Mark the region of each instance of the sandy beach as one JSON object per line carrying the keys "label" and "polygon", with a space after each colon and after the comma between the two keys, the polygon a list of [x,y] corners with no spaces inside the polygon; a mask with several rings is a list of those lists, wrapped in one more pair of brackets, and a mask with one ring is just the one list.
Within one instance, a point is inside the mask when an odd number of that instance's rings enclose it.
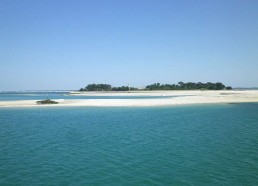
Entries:
{"label": "sandy beach", "polygon": [[[222,103],[230,103],[253,102],[258,102],[258,90],[238,91],[230,90],[232,91],[146,91],[124,92],[71,92],[71,95],[78,96],[121,96],[145,96],[144,100],[140,98],[134,99],[125,99],[127,98],[119,99],[57,99],[53,101],[59,101],[59,104],[49,105],[37,105],[35,100],[8,101],[0,101],[0,107],[49,107],[72,106],[103,106],[101,107],[110,106],[167,106],[171,105],[194,104]],[[146,96],[158,96],[158,98],[146,98]]]}

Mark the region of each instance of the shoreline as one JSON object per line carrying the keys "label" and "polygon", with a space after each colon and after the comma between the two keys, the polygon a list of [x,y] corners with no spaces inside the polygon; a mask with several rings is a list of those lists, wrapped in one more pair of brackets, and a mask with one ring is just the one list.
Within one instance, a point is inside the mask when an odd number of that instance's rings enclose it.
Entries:
{"label": "shoreline", "polygon": [[[74,106],[80,106],[113,107],[137,107],[170,106],[175,105],[198,104],[228,103],[245,103],[258,102],[258,90],[249,90],[239,91],[233,90],[213,91],[215,90],[207,91],[194,90],[180,91],[148,91],[114,92],[86,92],[80,93],[71,92],[70,95],[77,96],[110,96],[114,97],[119,96],[160,96],[160,98],[130,99],[79,99],[52,99],[60,103],[52,105],[37,105],[35,102],[39,100],[28,100],[6,101],[0,101],[0,108],[13,107],[51,107]],[[175,96],[170,98],[169,96]]]}

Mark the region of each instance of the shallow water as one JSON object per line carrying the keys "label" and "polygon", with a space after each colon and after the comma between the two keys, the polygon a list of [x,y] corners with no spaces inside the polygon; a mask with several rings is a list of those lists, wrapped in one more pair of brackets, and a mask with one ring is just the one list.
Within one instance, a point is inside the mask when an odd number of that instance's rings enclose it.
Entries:
{"label": "shallow water", "polygon": [[164,99],[169,98],[176,97],[178,96],[126,96],[128,95],[120,96],[104,96],[84,95],[72,95],[68,93],[70,92],[18,92],[8,93],[0,92],[0,101],[27,100],[35,100],[52,99],[160,99],[160,98]]}
{"label": "shallow water", "polygon": [[160,107],[100,108],[91,107],[35,108],[0,108],[0,185],[143,185],[258,185],[258,104],[216,104],[210,105]]}

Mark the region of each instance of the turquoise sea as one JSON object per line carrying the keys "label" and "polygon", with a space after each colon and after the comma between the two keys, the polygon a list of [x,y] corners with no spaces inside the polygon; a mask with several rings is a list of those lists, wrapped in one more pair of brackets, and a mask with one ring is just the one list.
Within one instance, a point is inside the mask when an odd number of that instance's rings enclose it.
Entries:
{"label": "turquoise sea", "polygon": [[8,101],[27,100],[35,100],[52,99],[147,99],[164,98],[162,99],[176,97],[178,96],[126,96],[126,93],[125,95],[117,96],[104,96],[84,95],[71,95],[70,92],[66,91],[61,92],[61,91],[56,92],[54,91],[52,92],[0,92],[0,101]]}
{"label": "turquoise sea", "polygon": [[0,108],[0,185],[130,185],[187,185],[191,186],[214,185],[251,185],[258,185],[258,104],[250,103],[243,104],[220,104],[162,107],[84,107],[4,108]]}

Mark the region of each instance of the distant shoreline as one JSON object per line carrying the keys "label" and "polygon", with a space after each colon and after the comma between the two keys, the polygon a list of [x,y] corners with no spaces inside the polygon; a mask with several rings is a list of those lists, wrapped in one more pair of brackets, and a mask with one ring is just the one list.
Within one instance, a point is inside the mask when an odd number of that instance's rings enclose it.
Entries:
{"label": "distant shoreline", "polygon": [[[220,103],[235,103],[254,102],[258,102],[258,90],[240,90],[242,91],[230,90],[217,91],[211,90],[210,91],[204,90],[196,90],[192,91],[188,90],[184,91],[180,90],[174,91],[144,91],[108,92],[80,92],[72,91],[70,95],[78,96],[114,96],[114,98],[117,96],[161,96],[161,98],[157,98],[153,99],[152,98],[142,99],[52,99],[60,103],[53,105],[37,105],[35,102],[39,100],[30,100],[8,101],[0,101],[0,107],[51,107],[74,106],[89,106],[108,107],[117,106],[121,107],[160,106],[180,105],[189,104],[197,104]],[[162,96],[171,96],[171,98],[162,99]]]}

